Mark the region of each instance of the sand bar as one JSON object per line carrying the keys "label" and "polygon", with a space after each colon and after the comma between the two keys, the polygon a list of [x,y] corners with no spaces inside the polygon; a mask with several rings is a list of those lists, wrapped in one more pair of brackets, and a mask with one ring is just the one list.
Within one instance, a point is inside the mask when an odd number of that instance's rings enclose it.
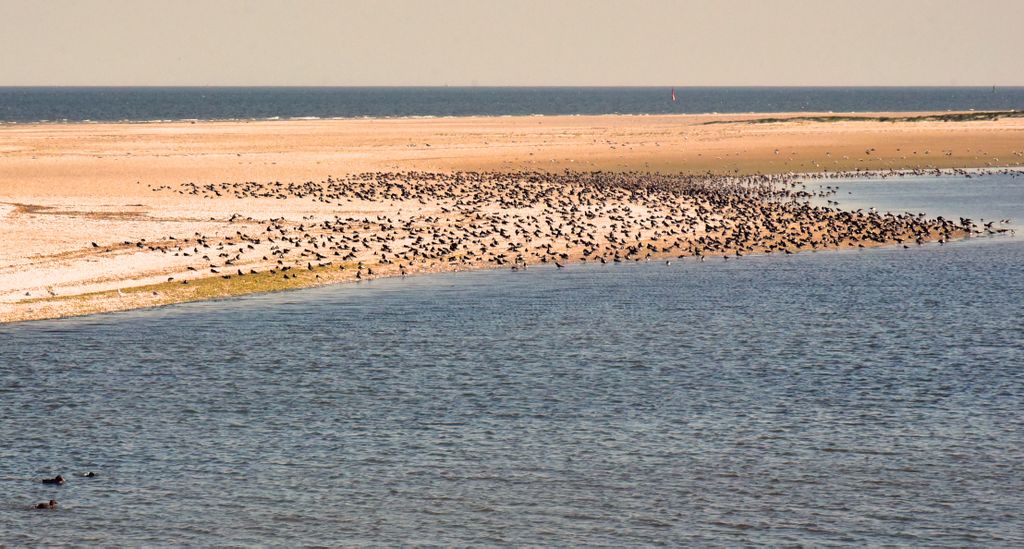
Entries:
{"label": "sand bar", "polygon": [[[1024,165],[1024,118],[952,122],[939,121],[885,122],[862,120],[817,121],[803,113],[772,118],[801,117],[796,121],[750,123],[767,115],[501,117],[479,118],[320,120],[119,124],[0,125],[0,321],[56,317],[351,280],[360,261],[377,276],[396,274],[400,262],[379,264],[380,249],[365,248],[347,260],[353,268],[342,271],[339,257],[303,263],[316,267],[294,278],[223,277],[225,258],[210,257],[219,272],[200,271],[196,255],[173,255],[184,239],[200,237],[220,254],[240,242],[226,239],[265,231],[267,220],[277,219],[283,228],[341,218],[433,219],[433,230],[467,229],[466,220],[445,200],[340,197],[327,202],[308,196],[279,199],[207,192],[203,186],[250,182],[315,183],[365,172],[454,172],[472,170],[503,172],[626,171],[739,174],[923,168],[1012,167]],[[280,262],[265,241],[258,257],[232,263],[230,271],[264,272]],[[414,272],[502,266],[493,263],[433,261],[403,263],[404,268]],[[582,250],[565,241],[558,250],[577,261]],[[602,230],[617,222],[609,209],[597,220]],[[500,208],[482,207],[485,215],[497,214]],[[522,216],[542,214],[524,207]]]}

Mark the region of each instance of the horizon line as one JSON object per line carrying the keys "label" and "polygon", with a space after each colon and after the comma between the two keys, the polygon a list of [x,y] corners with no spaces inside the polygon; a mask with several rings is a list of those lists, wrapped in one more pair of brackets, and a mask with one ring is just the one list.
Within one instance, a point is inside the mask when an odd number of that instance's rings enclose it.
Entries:
{"label": "horizon line", "polygon": [[0,84],[0,89],[5,88],[232,88],[327,89],[408,88],[431,89],[461,88],[504,89],[620,89],[624,88],[649,89],[673,88],[682,89],[715,88],[744,88],[755,89],[778,88],[1000,88],[1024,88],[1024,84],[998,84],[802,84],[798,85],[778,84],[745,84],[741,85],[725,84],[676,85],[670,84],[621,85],[557,84],[535,85],[451,84],[357,84],[318,84],[314,85],[298,84]]}

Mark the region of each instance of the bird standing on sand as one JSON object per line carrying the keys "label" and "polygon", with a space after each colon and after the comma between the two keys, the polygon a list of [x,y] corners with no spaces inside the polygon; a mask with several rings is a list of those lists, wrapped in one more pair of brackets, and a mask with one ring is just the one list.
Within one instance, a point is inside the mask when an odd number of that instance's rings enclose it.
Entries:
{"label": "bird standing on sand", "polygon": [[[908,215],[880,214],[875,210],[846,211],[811,204],[809,196],[832,197],[839,188],[830,186],[811,194],[791,175],[754,174],[745,176],[683,175],[631,172],[567,172],[502,172],[370,172],[316,182],[241,182],[200,185],[184,183],[180,192],[212,198],[307,200],[349,211],[348,202],[372,203],[385,213],[343,215],[325,210],[290,222],[282,216],[263,221],[237,214],[210,220],[231,223],[230,233],[196,234],[188,239],[166,236],[169,245],[144,240],[123,242],[134,249],[173,254],[193,262],[178,268],[218,275],[233,267],[239,277],[254,266],[271,267],[268,274],[293,280],[289,269],[312,271],[332,265],[328,257],[359,264],[355,278],[361,280],[381,275],[494,266],[525,270],[527,262],[554,263],[561,270],[572,260],[622,263],[671,258],[741,257],[751,253],[793,252],[906,240],[947,241],[964,230],[960,225]],[[406,209],[407,203],[420,204],[416,209]],[[398,214],[386,213],[399,204]]]}

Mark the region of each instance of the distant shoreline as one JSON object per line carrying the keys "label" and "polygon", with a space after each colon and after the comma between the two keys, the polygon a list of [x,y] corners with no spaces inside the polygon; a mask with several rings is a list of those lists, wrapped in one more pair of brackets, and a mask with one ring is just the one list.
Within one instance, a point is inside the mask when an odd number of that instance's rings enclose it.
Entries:
{"label": "distant shoreline", "polygon": [[[948,111],[912,111],[900,112],[878,111],[822,112],[736,112],[679,113],[675,114],[647,113],[561,114],[458,115],[361,116],[339,117],[297,116],[293,117],[241,118],[194,118],[139,120],[43,120],[28,122],[0,120],[0,126],[71,125],[115,125],[234,123],[340,121],[441,120],[578,117],[628,117],[632,118],[659,117],[678,117],[683,118],[704,117],[727,118],[705,122],[705,125],[724,124],[740,122],[751,124],[798,122],[965,122],[1024,117],[1024,110],[995,110],[991,111],[952,110]],[[733,120],[728,118],[764,116],[762,118]]]}

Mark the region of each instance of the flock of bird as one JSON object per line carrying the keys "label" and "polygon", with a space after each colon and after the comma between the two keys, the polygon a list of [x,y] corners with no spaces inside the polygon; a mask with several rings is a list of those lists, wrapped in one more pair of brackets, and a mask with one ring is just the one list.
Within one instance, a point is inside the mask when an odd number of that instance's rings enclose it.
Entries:
{"label": "flock of bird", "polygon": [[800,179],[885,179],[899,177],[939,177],[950,176],[968,179],[977,177],[999,175],[1013,178],[1024,176],[1024,170],[1016,168],[987,168],[975,169],[947,168],[943,169],[935,168],[910,168],[906,169],[857,169],[840,172],[814,172],[800,175]]}
{"label": "flock of bird", "polygon": [[202,276],[241,277],[264,273],[287,280],[313,270],[317,280],[361,279],[387,274],[494,267],[524,269],[531,265],[552,264],[560,268],[573,261],[622,262],[658,259],[736,257],[754,253],[791,253],[802,250],[945,241],[977,230],[971,219],[926,218],[923,214],[881,214],[872,210],[843,211],[830,199],[827,206],[815,205],[810,198],[834,195],[837,188],[827,185],[810,192],[805,181],[817,176],[769,175],[735,176],[564,171],[560,173],[534,172],[372,172],[298,183],[270,182],[232,182],[151,187],[155,191],[221,201],[235,199],[266,206],[267,201],[305,200],[317,204],[321,213],[289,221],[283,217],[259,219],[241,214],[231,215],[218,233],[166,238],[160,242],[124,241],[120,246],[177,256],[185,267],[167,280],[183,284]]}

